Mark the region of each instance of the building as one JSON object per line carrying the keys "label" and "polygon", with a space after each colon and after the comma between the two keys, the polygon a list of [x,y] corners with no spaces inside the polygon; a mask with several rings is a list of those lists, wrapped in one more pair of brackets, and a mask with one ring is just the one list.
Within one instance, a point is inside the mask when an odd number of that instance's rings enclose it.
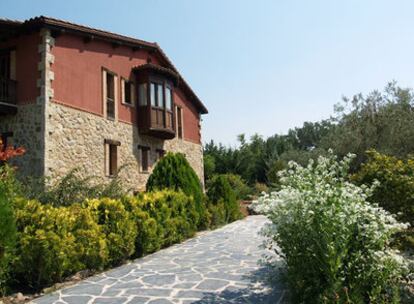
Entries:
{"label": "building", "polygon": [[109,181],[121,167],[126,167],[119,173],[133,189],[142,189],[156,161],[168,151],[184,153],[200,178],[203,182],[203,162],[201,140],[201,115],[207,113],[207,109],[185,81],[160,47],[156,44],[51,18],[41,16],[23,22],[8,20],[0,20],[0,132],[4,141],[27,148],[27,153],[15,160],[21,174],[47,176],[53,179],[63,176],[75,167],[88,176],[97,176]]}

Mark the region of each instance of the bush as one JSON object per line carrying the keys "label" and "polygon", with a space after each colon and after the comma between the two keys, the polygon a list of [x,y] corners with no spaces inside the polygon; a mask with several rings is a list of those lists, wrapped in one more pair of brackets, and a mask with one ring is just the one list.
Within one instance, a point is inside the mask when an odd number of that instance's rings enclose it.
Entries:
{"label": "bush", "polygon": [[6,293],[6,283],[8,280],[10,268],[10,264],[12,261],[14,251],[16,231],[15,222],[13,213],[12,202],[11,202],[14,195],[14,174],[11,168],[6,165],[2,166],[0,165],[0,236],[0,295]]}
{"label": "bush", "polygon": [[351,180],[358,184],[371,184],[375,181],[379,181],[379,186],[375,188],[373,194],[368,200],[378,204],[383,208],[396,215],[399,220],[409,222],[411,226],[409,230],[399,233],[393,244],[401,249],[405,250],[409,249],[414,250],[414,162],[414,156],[409,157],[405,160],[399,159],[395,157],[378,153],[374,150],[367,151],[368,161],[362,165],[360,170],[356,174],[352,175]]}
{"label": "bush", "polygon": [[[223,174],[223,175],[227,180],[230,185],[231,189],[235,192],[236,198],[238,200],[248,199],[250,194],[252,194],[252,190],[242,178],[241,176],[234,174],[228,173],[230,174]],[[215,176],[213,176],[207,183],[207,189],[210,188],[211,183]]]}
{"label": "bush", "polygon": [[81,269],[82,266],[78,258],[78,248],[75,237],[72,232],[76,219],[67,208],[55,208],[49,205],[43,205],[39,202],[34,200],[30,201],[20,199],[16,201],[16,219],[18,226],[18,241],[16,253],[17,258],[13,266],[14,276],[17,281],[24,282],[24,285],[36,289],[42,286],[55,282],[60,281],[65,277]]}
{"label": "bush", "polygon": [[157,164],[149,178],[146,187],[147,191],[152,191],[168,189],[177,191],[181,190],[187,195],[192,196],[194,199],[197,212],[199,216],[197,220],[197,227],[201,229],[208,227],[206,208],[204,202],[204,196],[201,183],[197,175],[186,159],[184,155],[180,153],[175,154],[171,153],[167,153]]}
{"label": "bush", "polygon": [[347,181],[348,169],[352,158],[348,157],[338,162],[332,154],[327,157],[320,157],[315,165],[312,160],[306,168],[294,163],[289,163],[289,169],[281,174],[282,190],[263,196],[255,204],[256,211],[264,213],[268,216],[272,223],[265,228],[264,232],[272,249],[279,247],[287,265],[287,279],[296,302],[301,303],[398,303],[399,293],[399,282],[406,270],[403,258],[390,249],[389,245],[393,234],[408,227],[397,222],[395,218],[386,211],[376,205],[367,202],[367,198],[372,192],[373,188],[359,187]]}
{"label": "bush", "polygon": [[126,209],[121,201],[107,198],[86,201],[85,204],[95,218],[96,223],[101,226],[102,231],[105,235],[106,241],[108,248],[109,256],[108,265],[117,265],[124,261],[134,253],[135,249],[135,240],[137,233],[135,226],[134,218],[132,216]]}
{"label": "bush", "polygon": [[209,210],[211,214],[212,220],[212,224],[216,226],[234,221],[242,217],[239,205],[236,199],[236,196],[230,185],[226,176],[224,175],[216,175],[212,180],[209,186],[207,194],[209,205]]}
{"label": "bush", "polygon": [[196,223],[198,216],[193,198],[182,193],[169,190],[165,191],[141,194],[137,197],[127,196],[117,200],[107,198],[87,200],[81,204],[76,203],[66,207],[56,207],[33,200],[28,200],[20,198],[14,200],[17,233],[16,258],[11,266],[13,270],[8,282],[26,286],[37,290],[42,287],[62,280],[66,277],[83,269],[100,270],[106,267],[115,266],[132,256],[141,256],[193,236],[197,229]]}
{"label": "bush", "polygon": [[198,217],[193,198],[187,196],[181,192],[174,192],[170,190],[141,194],[137,197],[126,197],[122,200],[133,215],[135,219],[137,234],[135,243],[136,251],[135,256],[141,256],[185,239],[194,235],[195,231],[197,230],[196,221]]}
{"label": "bush", "polygon": [[396,214],[400,220],[410,222],[411,226],[414,226],[414,157],[411,157],[406,160],[402,160],[392,156],[381,154],[373,150],[367,151],[368,160],[357,173],[352,176],[352,180],[358,184],[372,184],[376,179],[381,184],[374,190],[373,195],[368,199],[372,202],[378,203],[382,207],[392,213]]}

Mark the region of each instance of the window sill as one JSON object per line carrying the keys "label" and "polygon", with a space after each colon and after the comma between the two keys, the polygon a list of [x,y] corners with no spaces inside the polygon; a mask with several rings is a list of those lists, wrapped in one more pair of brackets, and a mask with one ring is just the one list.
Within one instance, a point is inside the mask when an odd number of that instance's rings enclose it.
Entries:
{"label": "window sill", "polygon": [[124,102],[121,102],[122,105],[127,107],[134,108],[135,106],[135,105],[133,102],[132,104]]}
{"label": "window sill", "polygon": [[140,174],[150,174],[149,170],[147,171],[142,171],[141,169]]}

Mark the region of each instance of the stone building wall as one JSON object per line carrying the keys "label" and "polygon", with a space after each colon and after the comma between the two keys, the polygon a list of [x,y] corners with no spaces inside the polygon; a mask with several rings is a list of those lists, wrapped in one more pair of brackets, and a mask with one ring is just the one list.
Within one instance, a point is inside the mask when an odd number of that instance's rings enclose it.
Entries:
{"label": "stone building wall", "polygon": [[[167,151],[184,153],[202,182],[204,180],[203,171],[202,146],[197,144],[179,139],[165,140],[140,135],[136,126],[122,122],[111,121],[100,116],[71,108],[51,101],[47,109],[48,113],[47,127],[48,133],[46,145],[49,151],[46,161],[46,174],[54,178],[63,176],[73,169],[78,167],[84,176],[95,176],[107,181],[111,180],[105,173],[106,160],[104,139],[118,141],[122,144],[118,148],[118,168],[125,166],[119,174],[129,189],[138,190],[143,190],[150,173],[155,164],[157,156],[156,150],[161,149]],[[139,145],[150,147],[150,157],[149,161],[150,169],[148,173],[141,172],[140,153]]]}
{"label": "stone building wall", "polygon": [[26,149],[26,153],[22,156],[17,157],[12,159],[11,163],[18,168],[18,174],[22,176],[39,176],[43,174],[44,153],[43,144],[43,123],[42,106],[33,102],[32,104],[22,105],[18,106],[17,114],[13,115],[2,116],[0,119],[0,133],[9,132],[13,132],[13,137],[8,140],[9,144],[16,146],[21,146]]}

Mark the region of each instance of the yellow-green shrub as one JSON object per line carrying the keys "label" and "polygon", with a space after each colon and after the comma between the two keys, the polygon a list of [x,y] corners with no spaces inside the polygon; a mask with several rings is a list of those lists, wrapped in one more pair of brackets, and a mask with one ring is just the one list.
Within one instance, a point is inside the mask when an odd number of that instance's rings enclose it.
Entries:
{"label": "yellow-green shrub", "polygon": [[405,231],[398,234],[394,244],[403,249],[409,248],[414,250],[414,157],[412,156],[405,159],[399,159],[395,157],[379,153],[374,150],[367,151],[368,161],[362,165],[360,170],[350,178],[358,184],[371,184],[376,180],[380,182],[374,191],[372,196],[368,200],[378,204],[386,210],[396,215],[399,220],[410,223],[411,227]]}
{"label": "yellow-green shrub", "polygon": [[12,264],[14,283],[36,289],[60,281],[66,277],[82,269],[100,270],[106,267],[114,266],[132,256],[141,256],[185,239],[193,235],[197,229],[197,223],[198,215],[194,199],[181,192],[165,191],[146,193],[135,197],[125,197],[120,200],[106,198],[87,200],[81,204],[77,203],[71,204],[67,207],[57,207],[47,204],[43,204],[36,200],[28,200],[20,198],[14,200],[14,210],[17,227],[16,259]]}
{"label": "yellow-green shrub", "polygon": [[367,151],[368,161],[361,167],[360,171],[352,176],[352,180],[359,184],[372,184],[376,179],[380,182],[379,186],[375,188],[373,195],[369,200],[378,204],[385,209],[390,212],[397,215],[400,220],[414,225],[414,156],[405,160],[399,159],[395,157],[378,153],[374,150]]}
{"label": "yellow-green shrub", "polygon": [[76,243],[78,246],[78,257],[83,266],[81,268],[94,269],[103,269],[105,265],[109,265],[109,251],[105,234],[102,230],[102,227],[98,224],[93,215],[88,209],[84,208],[79,204],[74,204],[69,208],[72,215],[77,219],[73,227],[73,233],[76,239]]}
{"label": "yellow-green shrub", "polygon": [[126,197],[122,200],[126,207],[133,215],[135,219],[136,227],[138,233],[135,241],[136,255],[137,256],[153,252],[159,249],[180,241],[193,235],[197,229],[197,216],[196,206],[193,198],[185,195],[184,193],[167,190],[163,191],[141,194],[136,197]]}
{"label": "yellow-green shrub", "polygon": [[16,251],[17,257],[13,268],[14,276],[18,281],[23,282],[28,286],[35,288],[61,280],[66,276],[83,268],[79,260],[78,255],[78,247],[73,231],[73,226],[76,220],[67,208],[56,208],[46,205],[42,205],[36,201],[28,201],[20,199],[16,201],[16,220],[18,227],[18,242]]}
{"label": "yellow-green shrub", "polygon": [[134,253],[135,249],[134,243],[137,234],[136,227],[133,216],[125,208],[123,204],[120,200],[106,198],[101,199],[87,200],[84,204],[91,212],[94,217],[97,224],[101,226],[102,231],[105,235],[109,254],[108,264],[115,265],[125,260]]}

